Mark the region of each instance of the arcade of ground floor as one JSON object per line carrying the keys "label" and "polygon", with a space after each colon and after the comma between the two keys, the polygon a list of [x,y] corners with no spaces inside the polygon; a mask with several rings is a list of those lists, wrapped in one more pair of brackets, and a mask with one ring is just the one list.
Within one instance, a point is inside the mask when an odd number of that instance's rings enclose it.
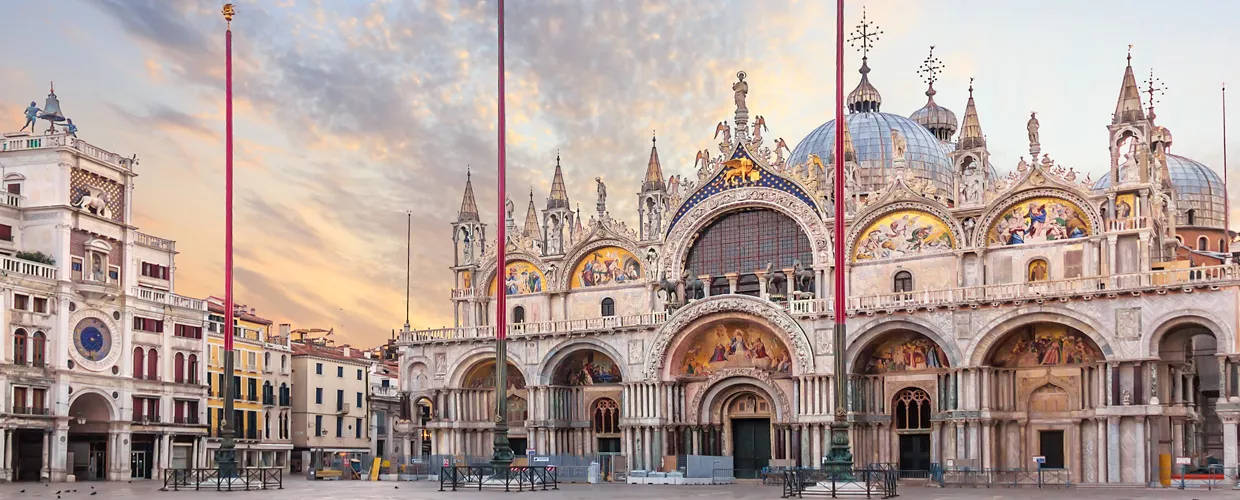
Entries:
{"label": "arcade of ground floor", "polygon": [[114,481],[159,478],[165,469],[191,468],[204,463],[205,439],[200,433],[182,434],[165,429],[153,430],[131,430],[120,424],[105,425],[87,424],[80,427],[54,424],[45,427],[17,427],[0,429],[0,482],[66,481],[71,477],[76,481]]}
{"label": "arcade of ground floor", "polygon": [[[505,494],[489,491],[438,492],[438,482],[315,481],[286,476],[283,489],[267,491],[237,491],[226,494],[230,500],[298,500],[306,498],[364,500],[411,499],[448,499],[469,500],[494,499]],[[963,489],[902,486],[900,498],[916,498],[920,500],[1054,500],[1078,499],[1084,495],[1097,500],[1161,499],[1172,500],[1202,500],[1235,498],[1237,492],[1230,489],[1213,490],[1139,489],[1076,488],[1058,489]],[[683,499],[713,497],[751,500],[779,498],[779,486],[763,486],[751,483],[717,486],[663,486],[608,484],[563,484],[559,489],[522,494],[550,500],[606,497],[612,500],[646,499],[650,498]],[[154,481],[133,481],[71,486],[77,492],[64,494],[65,484],[42,485],[29,483],[0,484],[0,498],[13,498],[50,500],[56,497],[55,492],[62,491],[62,500],[97,500],[141,497],[160,499],[199,498],[217,498],[220,494],[214,491],[195,492],[191,491],[168,492],[158,491],[162,484]]]}

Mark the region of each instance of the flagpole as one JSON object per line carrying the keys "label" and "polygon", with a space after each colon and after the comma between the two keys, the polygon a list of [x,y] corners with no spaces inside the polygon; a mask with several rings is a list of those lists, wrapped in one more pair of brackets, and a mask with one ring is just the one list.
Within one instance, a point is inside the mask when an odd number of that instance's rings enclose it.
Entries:
{"label": "flagpole", "polygon": [[235,363],[233,335],[234,309],[233,284],[233,107],[232,84],[232,44],[231,21],[235,14],[234,4],[225,4],[222,13],[227,23],[226,40],[226,151],[225,222],[225,295],[224,299],[225,317],[222,334],[224,341],[224,382],[219,389],[223,390],[223,417],[221,421],[221,445],[216,458],[220,476],[226,478],[236,476],[235,436],[236,422],[234,422],[234,375]]}
{"label": "flagpole", "polygon": [[1220,252],[1230,252],[1231,234],[1229,200],[1227,152],[1227,129],[1226,125],[1227,121],[1226,106],[1226,86],[1224,81],[1221,88],[1222,102],[1222,128],[1223,142],[1222,146],[1223,162],[1223,178],[1225,205],[1225,236],[1228,243],[1228,249],[1220,249]]}
{"label": "flagpole", "polygon": [[506,227],[504,218],[506,211],[505,169],[506,163],[505,69],[504,46],[504,0],[498,0],[498,179],[497,218],[498,233],[497,246],[495,330],[496,334],[496,366],[495,370],[496,408],[492,464],[495,469],[508,469],[513,461],[514,455],[509,443],[508,432],[506,390],[507,378],[506,321],[507,317],[506,298],[506,290],[503,279],[506,273]]}
{"label": "flagpole", "polygon": [[853,459],[850,450],[846,402],[848,390],[848,378],[844,356],[847,336],[846,323],[844,225],[845,213],[844,158],[844,136],[846,128],[844,109],[844,0],[837,0],[836,67],[834,181],[834,278],[833,301],[834,330],[833,341],[833,364],[835,401],[834,420],[831,426],[830,452],[823,459],[824,465],[840,472],[850,471]]}

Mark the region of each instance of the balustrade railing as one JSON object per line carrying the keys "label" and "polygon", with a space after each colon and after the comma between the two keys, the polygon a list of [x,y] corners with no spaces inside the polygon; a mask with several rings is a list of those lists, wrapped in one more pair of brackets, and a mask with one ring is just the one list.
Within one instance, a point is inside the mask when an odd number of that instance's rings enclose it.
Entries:
{"label": "balustrade railing", "polygon": [[140,232],[137,232],[135,242],[139,245],[166,251],[175,251],[175,241],[160,238]]}
{"label": "balustrade railing", "polygon": [[[956,305],[998,303],[1012,301],[1083,297],[1135,292],[1161,288],[1193,288],[1240,283],[1240,264],[1229,264],[1112,275],[1020,283],[996,284],[853,296],[846,298],[848,313],[889,310],[943,307]],[[508,335],[580,333],[628,327],[657,327],[667,320],[668,314],[661,312],[629,316],[619,316],[513,324],[508,325]],[[495,326],[469,326],[467,327],[429,329],[401,333],[399,340],[404,343],[495,338]],[[794,315],[830,315],[834,313],[832,301],[829,297],[775,302]]]}
{"label": "balustrade railing", "polygon": [[191,309],[205,311],[206,309],[206,303],[204,300],[181,296],[173,293],[138,286],[134,286],[131,290],[131,295],[135,296],[141,299],[164,304]]}
{"label": "balustrade railing", "polygon": [[56,268],[53,266],[31,261],[4,256],[0,256],[0,265],[5,273],[15,273],[29,275],[45,279],[52,280],[56,280]]}
{"label": "balustrade railing", "polygon": [[132,162],[129,158],[125,158],[116,153],[110,152],[64,133],[6,138],[0,143],[0,151],[14,151],[44,149],[63,147],[71,147],[77,150],[82,154],[100,161],[128,169],[132,167]]}

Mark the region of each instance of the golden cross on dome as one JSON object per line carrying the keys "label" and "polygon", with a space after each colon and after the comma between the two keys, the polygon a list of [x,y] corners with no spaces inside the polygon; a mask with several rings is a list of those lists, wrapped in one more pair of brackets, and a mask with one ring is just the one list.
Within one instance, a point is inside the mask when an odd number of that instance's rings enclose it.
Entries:
{"label": "golden cross on dome", "polygon": [[918,74],[922,76],[924,81],[931,86],[937,81],[937,77],[945,67],[939,58],[933,55],[934,46],[930,46],[930,53],[918,70]]}
{"label": "golden cross on dome", "polygon": [[858,25],[849,41],[850,46],[856,47],[858,42],[860,42],[860,49],[863,54],[863,58],[868,57],[868,51],[883,32],[871,21],[867,20],[864,6],[863,8],[863,14],[861,22]]}
{"label": "golden cross on dome", "polygon": [[1168,89],[1163,82],[1155,77],[1153,69],[1151,67],[1149,79],[1145,82],[1147,86],[1146,90],[1144,91],[1148,96],[1149,105],[1152,110],[1157,101],[1157,96],[1165,95],[1165,90],[1169,90]]}

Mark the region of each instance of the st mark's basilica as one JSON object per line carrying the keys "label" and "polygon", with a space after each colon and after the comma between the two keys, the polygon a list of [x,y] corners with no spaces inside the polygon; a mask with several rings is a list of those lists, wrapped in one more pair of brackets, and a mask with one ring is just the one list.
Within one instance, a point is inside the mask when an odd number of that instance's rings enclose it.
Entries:
{"label": "st mark's basilica", "polygon": [[[495,400],[495,292],[508,294],[508,409],[513,447],[518,454],[622,455],[630,469],[659,470],[666,455],[731,455],[739,477],[771,464],[814,466],[828,453],[831,423],[847,418],[855,464],[892,464],[906,471],[932,467],[1032,468],[1034,456],[1045,457],[1045,467],[1069,469],[1074,482],[1143,485],[1156,480],[1161,455],[1237,466],[1237,423],[1240,419],[1240,354],[1235,336],[1240,309],[1240,267],[1232,263],[1222,178],[1207,165],[1173,153],[1172,132],[1157,123],[1153,105],[1133,76],[1132,55],[1116,61],[1118,97],[1111,121],[1079,125],[1107,129],[1110,166],[1098,179],[1056,164],[1040,145],[1037,114],[1028,118],[1029,156],[991,159],[984,130],[986,102],[969,97],[961,117],[935,100],[935,58],[928,59],[926,105],[906,115],[884,112],[877,81],[863,57],[860,83],[848,94],[844,159],[833,155],[837,122],[828,120],[794,146],[765,136],[766,118],[746,108],[748,92],[770,92],[778,83],[734,79],[735,116],[715,129],[716,144],[697,154],[696,177],[666,176],[654,145],[639,190],[636,229],[608,215],[604,181],[598,179],[593,214],[573,210],[557,157],[550,195],[536,207],[532,195],[523,218],[507,200],[507,263],[498,271],[494,246],[468,180],[453,233],[455,284],[450,296],[455,327],[401,332],[401,384],[412,405],[412,421],[400,427],[408,453],[490,457]],[[832,311],[833,225],[845,223],[847,311]],[[833,214],[834,169],[844,168],[846,213]],[[847,345],[832,345],[832,325],[836,313],[847,315]],[[832,372],[835,350],[844,352],[847,373]],[[846,395],[832,390],[836,376],[849,378]],[[834,415],[835,399],[845,397],[847,416]],[[1016,165],[1004,174],[993,165]]]}

